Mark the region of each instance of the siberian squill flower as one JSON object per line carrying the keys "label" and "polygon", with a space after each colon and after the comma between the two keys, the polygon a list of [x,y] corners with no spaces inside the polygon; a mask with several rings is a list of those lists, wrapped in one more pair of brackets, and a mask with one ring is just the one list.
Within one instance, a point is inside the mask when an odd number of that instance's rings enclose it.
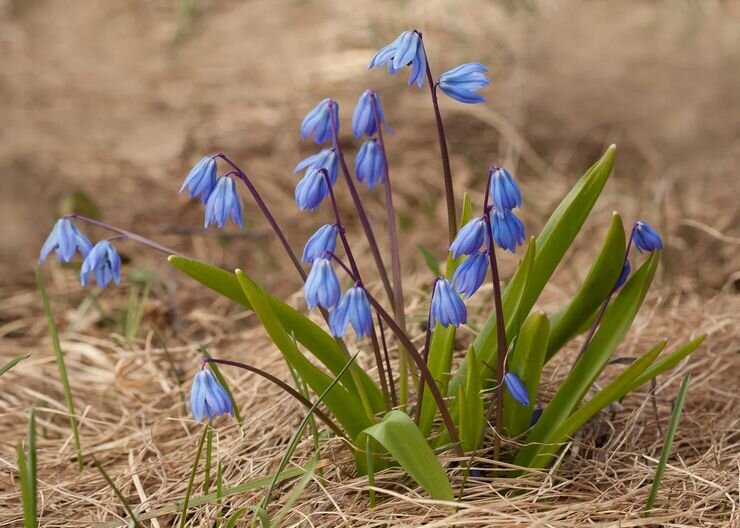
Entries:
{"label": "siberian squill flower", "polygon": [[448,96],[460,102],[468,104],[473,104],[482,102],[486,99],[475,91],[484,87],[489,84],[488,80],[484,74],[488,69],[480,63],[475,62],[463,64],[451,70],[444,73],[439,77],[438,86]]}
{"label": "siberian squill flower", "polygon": [[629,276],[631,272],[631,266],[629,260],[625,259],[624,265],[616,283],[613,290],[615,291],[621,287],[625,283]]}
{"label": "siberian squill flower", "polygon": [[86,286],[89,280],[89,276],[93,274],[97,284],[102,287],[106,287],[112,280],[117,286],[120,282],[121,272],[121,259],[114,247],[108,240],[102,240],[93,247],[83,261],[80,272],[80,278],[82,286]]}
{"label": "siberian squill flower", "polygon": [[485,278],[488,267],[488,254],[485,252],[478,252],[469,256],[456,270],[452,279],[452,283],[459,294],[463,295],[467,298],[471,297],[481,286]]}
{"label": "siberian squill flower", "polygon": [[182,192],[187,186],[189,196],[192,198],[197,196],[201,198],[202,202],[205,204],[214,188],[216,186],[217,166],[216,160],[210,156],[206,156],[201,159],[191,170],[183,182],[179,192]]}
{"label": "siberian squill flower", "polygon": [[380,98],[378,93],[369,89],[363,92],[359,98],[352,117],[352,132],[358,140],[362,135],[372,136],[376,134],[377,130],[374,107],[376,106],[379,120],[390,134],[392,131],[385,122],[383,111],[380,102]]}
{"label": "siberian squill flower", "polygon": [[385,183],[385,160],[382,152],[376,140],[370,139],[363,143],[358,152],[355,164],[355,170],[357,179],[361,182],[365,182],[370,190],[379,183]]}
{"label": "siberian squill flower", "polygon": [[355,286],[348,289],[341,298],[338,305],[329,315],[329,325],[333,335],[336,337],[342,337],[345,333],[349,323],[351,324],[359,340],[370,335],[372,331],[372,315],[369,302],[366,294],[364,290],[361,286]]}
{"label": "siberian squill flower", "polygon": [[328,309],[335,305],[338,301],[340,296],[340,285],[335,272],[330,262],[327,258],[321,257],[314,260],[312,266],[305,283],[305,297],[307,306],[311,309],[318,305]]}
{"label": "siberian squill flower", "polygon": [[485,239],[487,227],[484,217],[478,217],[470,220],[459,230],[449,249],[453,253],[453,257],[457,258],[461,255],[469,255],[478,251]]}
{"label": "siberian squill flower", "polygon": [[507,209],[511,210],[516,207],[521,207],[522,203],[522,198],[520,190],[509,171],[503,168],[494,168],[490,180],[490,191],[491,199],[496,209],[500,210]]}
{"label": "siberian squill flower", "polygon": [[448,280],[440,277],[435,283],[434,290],[432,296],[430,315],[432,328],[437,321],[444,327],[451,325],[457,327],[466,322],[467,316],[467,310],[462,300],[451,284]]}
{"label": "siberian squill flower", "polygon": [[527,389],[525,385],[519,377],[519,376],[509,370],[504,376],[504,383],[511,396],[521,405],[527,407],[529,406],[530,402]]}
{"label": "siberian squill flower", "polygon": [[293,172],[296,173],[305,169],[309,171],[312,169],[325,169],[332,183],[335,184],[337,179],[338,171],[338,156],[337,156],[334,148],[326,148],[306,158],[297,164]]}
{"label": "siberian squill flower", "polygon": [[633,238],[635,245],[641,253],[644,251],[651,252],[663,248],[662,240],[658,232],[650,225],[643,221],[638,221],[635,225]]}
{"label": "siberian squill flower", "polygon": [[408,82],[409,85],[416,83],[419,87],[423,87],[426,71],[426,58],[423,44],[419,33],[415,31],[404,31],[394,41],[378,51],[369,64],[368,68],[373,68],[387,65],[389,73],[394,74],[406,66],[411,65],[411,73]]}
{"label": "siberian squill flower", "polygon": [[336,225],[331,224],[327,224],[320,227],[308,240],[304,248],[301,260],[306,263],[312,263],[317,259],[321,257],[327,252],[334,252],[336,244],[336,239],[338,232]]}
{"label": "siberian squill flower", "polygon": [[495,243],[500,247],[515,253],[517,245],[521,245],[525,239],[524,225],[518,217],[508,209],[494,209],[491,213],[491,224]]}
{"label": "siberian squill flower", "polygon": [[298,183],[295,190],[295,201],[301,210],[313,210],[317,208],[323,200],[329,193],[326,180],[322,169],[310,169]]}
{"label": "siberian squill flower", "polygon": [[205,218],[205,227],[207,228],[209,224],[215,224],[220,230],[224,226],[228,218],[231,217],[232,221],[241,228],[242,226],[242,216],[241,201],[236,189],[236,185],[233,179],[229,176],[220,176],[206,203]]}
{"label": "siberian squill flower", "polygon": [[333,136],[331,120],[333,116],[337,134],[339,133],[339,108],[336,102],[329,98],[323,100],[306,115],[302,122],[300,129],[302,139],[306,140],[309,135],[313,135],[313,139],[317,144],[321,144],[331,140]]}
{"label": "siberian squill flower", "polygon": [[62,218],[57,221],[42,247],[39,257],[39,264],[43,263],[51,252],[55,250],[58,260],[65,262],[69,262],[74,256],[78,249],[84,258],[92,248],[91,242],[84,236],[70,219],[66,218]]}
{"label": "siberian squill flower", "polygon": [[231,400],[227,392],[220,384],[211,370],[204,367],[195,375],[192,386],[190,400],[190,407],[194,418],[197,422],[201,422],[205,418],[209,420],[221,415],[229,414],[233,416],[234,412]]}

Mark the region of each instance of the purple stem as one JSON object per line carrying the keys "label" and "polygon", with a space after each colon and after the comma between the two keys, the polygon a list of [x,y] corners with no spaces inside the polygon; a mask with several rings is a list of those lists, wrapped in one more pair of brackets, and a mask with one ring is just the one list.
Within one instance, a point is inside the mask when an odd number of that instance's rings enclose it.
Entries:
{"label": "purple stem", "polygon": [[391,363],[386,341],[383,323],[380,315],[376,312],[378,326],[380,333],[386,367],[391,395],[392,403],[394,407],[398,407],[398,400],[395,388],[394,379],[393,379]]}
{"label": "purple stem", "polygon": [[[439,278],[434,281],[432,288],[432,296],[430,300],[430,304],[427,322],[427,326],[425,336],[425,340],[422,357],[425,364],[428,364],[430,342],[432,330],[432,307],[433,297],[436,290],[436,285]],[[423,377],[419,383],[415,421],[418,425],[422,408],[425,383]]]}
{"label": "purple stem", "polygon": [[146,238],[121,228],[116,227],[106,223],[83,216],[76,213],[71,213],[64,216],[64,218],[72,218],[93,225],[97,226],[118,234],[122,238],[134,241],[166,254],[171,255],[184,256],[179,252],[171,249],[158,243]]}

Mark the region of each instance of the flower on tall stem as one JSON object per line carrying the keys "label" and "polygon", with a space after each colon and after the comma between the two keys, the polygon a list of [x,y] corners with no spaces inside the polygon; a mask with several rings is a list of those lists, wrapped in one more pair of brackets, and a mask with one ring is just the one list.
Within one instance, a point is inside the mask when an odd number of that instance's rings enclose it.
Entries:
{"label": "flower on tall stem", "polygon": [[295,190],[295,201],[301,210],[315,210],[328,195],[328,186],[324,175],[325,169],[310,169],[298,183]]}
{"label": "flower on tall stem", "polygon": [[629,260],[625,259],[622,269],[613,290],[614,291],[618,290],[625,283],[629,276],[631,272],[631,266]]}
{"label": "flower on tall stem", "polygon": [[511,210],[522,205],[522,197],[521,192],[512,175],[506,169],[493,166],[491,169],[489,194],[496,209],[501,210],[507,209]]}
{"label": "flower on tall stem", "polygon": [[219,383],[212,371],[204,366],[196,374],[193,381],[191,390],[190,403],[191,411],[196,422],[201,422],[204,418],[210,420],[221,415],[234,415],[234,411],[231,399],[226,391]]}
{"label": "flower on tall stem", "polygon": [[330,98],[325,98],[308,113],[304,118],[300,127],[301,139],[306,140],[310,134],[318,145],[332,140],[332,129],[331,122],[333,114],[335,126],[339,127],[339,109],[337,104]]}
{"label": "flower on tall stem", "polygon": [[355,170],[357,179],[361,182],[365,182],[370,190],[380,183],[385,183],[385,158],[376,140],[370,139],[363,143],[358,152],[355,164]]}
{"label": "flower on tall stem", "polygon": [[229,176],[220,176],[206,203],[205,220],[205,227],[207,228],[209,224],[215,224],[220,230],[224,226],[229,217],[237,225],[242,228],[242,214],[241,201],[237,191],[235,181]]}
{"label": "flower on tall stem", "polygon": [[86,286],[92,273],[97,284],[102,287],[106,287],[111,281],[118,285],[121,277],[121,259],[114,247],[108,240],[102,240],[93,247],[83,261],[80,272],[80,278],[82,286]]}
{"label": "flower on tall stem", "polygon": [[333,224],[325,224],[318,229],[308,240],[304,248],[301,260],[306,263],[311,263],[315,260],[321,257],[326,253],[333,253],[336,246],[336,240],[338,232],[337,226]]}
{"label": "flower on tall stem", "polygon": [[646,251],[651,252],[663,248],[662,240],[658,232],[654,228],[644,221],[639,221],[634,224],[633,238],[635,245],[640,252]]}
{"label": "flower on tall stem", "polygon": [[419,87],[423,87],[426,71],[426,67],[427,61],[424,48],[420,34],[416,31],[404,31],[394,41],[378,51],[369,64],[367,68],[375,68],[387,65],[389,73],[394,74],[406,66],[411,65],[411,73],[408,82],[409,85],[416,83]]}
{"label": "flower on tall stem", "polygon": [[459,231],[449,248],[453,255],[453,258],[457,258],[462,255],[469,255],[478,251],[485,239],[487,229],[486,224],[485,217],[476,217],[467,222]]}
{"label": "flower on tall stem", "polygon": [[368,89],[363,92],[359,98],[352,117],[352,132],[358,140],[362,135],[372,136],[376,134],[378,129],[375,117],[375,108],[377,111],[379,120],[388,132],[393,133],[385,121],[384,115],[380,101],[379,94],[372,90]]}
{"label": "flower on tall stem", "polygon": [[511,396],[521,405],[527,407],[529,406],[530,402],[527,389],[522,380],[513,372],[509,371],[504,376],[504,383]]}
{"label": "flower on tall stem", "polygon": [[444,328],[452,325],[457,327],[466,322],[467,318],[467,311],[465,305],[460,297],[451,284],[447,279],[440,277],[435,283],[432,297],[430,313],[430,321],[432,328],[438,321]]}
{"label": "flower on tall stem", "polygon": [[489,257],[487,253],[480,251],[469,256],[456,270],[452,279],[452,283],[459,294],[463,295],[469,299],[480,287],[485,279],[489,263]]}
{"label": "flower on tall stem", "polygon": [[200,197],[201,201],[205,204],[216,185],[217,167],[216,160],[210,156],[205,156],[193,167],[183,182],[179,192],[181,192],[187,187],[190,198]]}
{"label": "flower on tall stem", "polygon": [[60,218],[55,224],[42,247],[39,257],[39,264],[43,263],[52,251],[55,251],[58,261],[67,262],[71,261],[77,251],[81,253],[83,257],[86,257],[92,248],[91,242],[83,235],[72,221],[68,218]]}
{"label": "flower on tall stem", "polygon": [[486,99],[475,91],[488,85],[489,81],[484,74],[488,69],[480,63],[474,62],[464,64],[444,73],[439,77],[438,86],[448,96],[460,102],[468,104],[473,104],[484,102]]}
{"label": "flower on tall stem", "polygon": [[333,268],[329,259],[325,257],[314,259],[311,270],[305,282],[305,297],[308,308],[312,309],[318,306],[328,309],[332,307],[338,302],[340,295],[340,285],[336,273]]}
{"label": "flower on tall stem", "polygon": [[335,337],[343,337],[349,324],[351,324],[356,334],[358,339],[369,336],[372,331],[372,314],[368,298],[362,286],[356,285],[347,290],[341,298],[337,307],[329,314],[329,326],[332,332]]}
{"label": "flower on tall stem", "polygon": [[338,157],[334,148],[326,148],[321,150],[321,151],[306,158],[297,164],[293,172],[296,173],[302,170],[306,169],[307,172],[313,169],[326,169],[333,186],[336,182],[338,173]]}
{"label": "flower on tall stem", "polygon": [[515,252],[517,246],[523,244],[525,237],[525,233],[524,226],[520,219],[511,211],[507,209],[494,209],[491,213],[491,226],[495,243],[500,247],[513,253]]}

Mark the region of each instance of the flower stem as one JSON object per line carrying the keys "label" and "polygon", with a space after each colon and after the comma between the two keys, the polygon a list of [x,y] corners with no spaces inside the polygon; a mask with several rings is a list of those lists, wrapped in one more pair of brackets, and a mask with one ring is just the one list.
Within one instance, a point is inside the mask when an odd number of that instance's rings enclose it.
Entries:
{"label": "flower stem", "polygon": [[[453,242],[457,232],[457,224],[455,198],[448,150],[445,132],[439,107],[437,95],[437,85],[434,80],[429,64],[428,57],[424,48],[424,53],[427,58],[426,63],[426,74],[435,115],[441,159],[443,171],[448,221],[449,245]],[[424,46],[424,42],[421,33],[419,34],[422,46]]]}
{"label": "flower stem", "polygon": [[[342,170],[359,218],[373,256],[380,277],[390,301],[393,302],[394,296],[393,290],[390,283],[374,233],[367,214],[356,187],[349,172],[339,140],[338,133],[338,125],[334,120],[334,112],[330,112],[331,117],[330,122],[332,130],[332,138],[334,147],[340,162]],[[333,100],[330,104],[337,104]]]}
{"label": "flower stem", "polygon": [[233,168],[237,176],[246,186],[252,195],[258,206],[282,244],[285,250],[302,279],[305,282],[307,275],[295,253],[291,247],[285,235],[256,188],[246,174],[239,166],[223,153],[219,153],[214,156],[222,159]]}
{"label": "flower stem", "polygon": [[[427,321],[427,326],[425,335],[425,339],[422,357],[425,364],[428,364],[429,351],[432,329],[432,314],[431,310],[434,293],[436,290],[437,279],[435,279],[432,289],[432,297],[430,300],[430,306]],[[419,423],[422,407],[425,383],[423,377],[419,383],[415,421],[418,425]]]}
{"label": "flower stem", "polygon": [[395,386],[392,372],[392,368],[388,351],[382,319],[376,311],[378,326],[380,333],[386,367],[391,395],[392,405],[396,408],[399,403],[395,388]]}

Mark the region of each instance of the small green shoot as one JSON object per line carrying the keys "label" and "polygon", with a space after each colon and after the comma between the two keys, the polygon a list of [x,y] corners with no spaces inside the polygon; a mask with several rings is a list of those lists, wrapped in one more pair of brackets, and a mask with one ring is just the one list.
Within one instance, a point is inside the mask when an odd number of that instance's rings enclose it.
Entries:
{"label": "small green shoot", "polygon": [[19,441],[16,447],[17,451],[17,457],[21,494],[24,524],[24,528],[35,528],[38,526],[37,511],[37,494],[36,445],[35,414],[33,407],[29,413],[28,454],[26,455],[21,441]]}
{"label": "small green shoot", "polygon": [[210,426],[210,422],[204,429],[199,441],[194,461],[184,499],[182,504],[182,508],[179,525],[179,528],[184,528],[187,518],[187,512],[191,495],[192,494],[194,482],[206,437]]}
{"label": "small green shoot", "polygon": [[100,473],[108,485],[112,490],[118,499],[131,520],[134,527],[139,528],[144,528],[140,522],[124,496],[104,469],[98,460],[93,457],[93,464]]}
{"label": "small green shoot", "polygon": [[0,377],[5,373],[11,369],[20,362],[30,357],[30,354],[22,354],[12,359],[1,367],[0,368]]}

